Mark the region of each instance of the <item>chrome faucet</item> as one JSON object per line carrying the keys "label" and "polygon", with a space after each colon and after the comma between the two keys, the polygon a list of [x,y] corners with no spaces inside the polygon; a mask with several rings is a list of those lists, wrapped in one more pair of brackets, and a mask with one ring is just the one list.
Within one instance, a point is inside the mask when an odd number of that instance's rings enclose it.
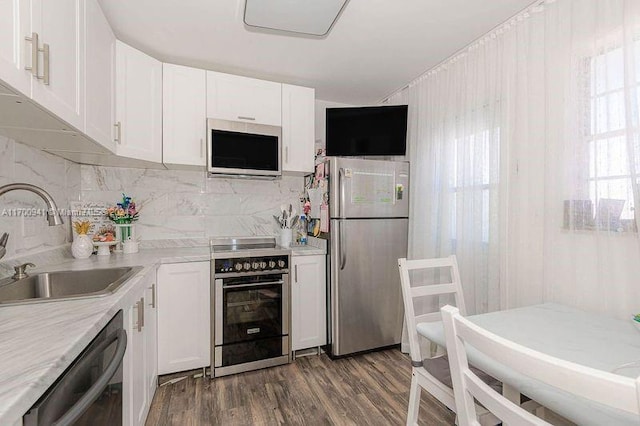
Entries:
{"label": "chrome faucet", "polygon": [[[0,186],[0,196],[8,192],[16,190],[24,190],[32,192],[41,197],[45,202],[48,210],[46,215],[49,226],[54,226],[61,225],[64,223],[60,215],[55,202],[49,193],[48,193],[43,189],[31,184],[23,183],[14,183]],[[8,238],[8,234],[4,233],[0,239],[0,259],[6,254],[6,246]]]}

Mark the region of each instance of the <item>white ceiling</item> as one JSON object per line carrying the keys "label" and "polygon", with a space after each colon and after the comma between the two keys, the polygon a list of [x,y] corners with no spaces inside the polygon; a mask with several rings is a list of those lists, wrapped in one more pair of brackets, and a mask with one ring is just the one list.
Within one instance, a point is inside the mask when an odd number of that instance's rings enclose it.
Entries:
{"label": "white ceiling", "polygon": [[350,0],[333,28],[325,38],[304,37],[250,29],[243,24],[244,0],[99,0],[118,38],[164,61],[242,75],[316,87],[316,98],[354,104],[370,104],[379,101],[483,34],[531,4],[531,0]]}

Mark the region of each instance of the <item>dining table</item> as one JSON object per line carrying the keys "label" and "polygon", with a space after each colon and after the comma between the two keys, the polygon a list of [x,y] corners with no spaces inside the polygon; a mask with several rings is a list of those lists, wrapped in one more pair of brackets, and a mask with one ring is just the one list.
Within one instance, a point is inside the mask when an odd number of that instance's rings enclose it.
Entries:
{"label": "dining table", "polygon": [[[526,347],[557,358],[596,369],[632,378],[640,377],[640,330],[635,327],[631,318],[624,320],[597,313],[588,312],[558,303],[546,303],[535,305],[469,316],[467,319],[494,334]],[[503,394],[514,395],[522,394],[563,417],[579,425],[640,425],[640,417],[583,398],[554,387],[510,369],[468,345],[466,349],[469,362],[502,382],[504,389]],[[419,335],[442,347],[446,346],[442,322],[418,323],[417,330]]]}

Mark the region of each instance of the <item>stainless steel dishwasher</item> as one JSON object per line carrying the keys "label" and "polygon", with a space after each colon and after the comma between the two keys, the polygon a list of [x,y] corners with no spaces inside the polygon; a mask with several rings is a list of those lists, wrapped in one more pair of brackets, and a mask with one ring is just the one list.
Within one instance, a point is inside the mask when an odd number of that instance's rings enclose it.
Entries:
{"label": "stainless steel dishwasher", "polygon": [[123,326],[123,314],[120,310],[56,381],[23,417],[23,426],[50,425],[62,426],[73,425],[122,425],[123,418],[122,397],[122,361],[127,347],[127,336]]}

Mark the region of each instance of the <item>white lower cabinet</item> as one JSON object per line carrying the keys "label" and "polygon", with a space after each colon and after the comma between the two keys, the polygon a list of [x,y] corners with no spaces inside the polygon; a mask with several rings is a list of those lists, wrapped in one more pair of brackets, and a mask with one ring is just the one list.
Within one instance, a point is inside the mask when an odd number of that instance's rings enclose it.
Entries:
{"label": "white lower cabinet", "polygon": [[205,367],[210,365],[210,266],[209,262],[192,262],[188,263],[165,264],[160,266],[157,273],[158,293],[158,366],[159,374],[166,374]]}
{"label": "white lower cabinet", "polygon": [[130,390],[130,396],[129,400],[130,412],[130,424],[135,425],[142,424],[145,419],[145,409],[149,405],[148,394],[145,383],[145,370],[144,366],[146,358],[146,348],[144,340],[141,312],[144,312],[144,308],[141,304],[144,299],[140,293],[141,296],[129,310],[128,348],[129,374],[129,380],[124,379],[128,383]]}
{"label": "white lower cabinet", "polygon": [[[158,323],[157,308],[157,287],[156,280],[154,279],[145,286],[145,304],[145,320],[144,324],[145,330],[144,334],[145,338],[146,361],[145,368],[145,384],[148,391],[148,404],[150,405],[153,399],[158,382],[158,342],[157,327]],[[148,407],[146,410],[148,414]]]}
{"label": "white lower cabinet", "polygon": [[123,371],[124,375],[123,408],[124,424],[141,425],[145,423],[155,391],[157,383],[157,336],[156,332],[157,316],[155,305],[155,276],[151,274],[146,277],[124,312],[124,322],[127,335],[127,350],[124,360]]}
{"label": "white lower cabinet", "polygon": [[292,277],[291,281],[292,309],[292,351],[321,346],[326,344],[326,263],[325,255],[311,255],[309,256],[292,256]]}

